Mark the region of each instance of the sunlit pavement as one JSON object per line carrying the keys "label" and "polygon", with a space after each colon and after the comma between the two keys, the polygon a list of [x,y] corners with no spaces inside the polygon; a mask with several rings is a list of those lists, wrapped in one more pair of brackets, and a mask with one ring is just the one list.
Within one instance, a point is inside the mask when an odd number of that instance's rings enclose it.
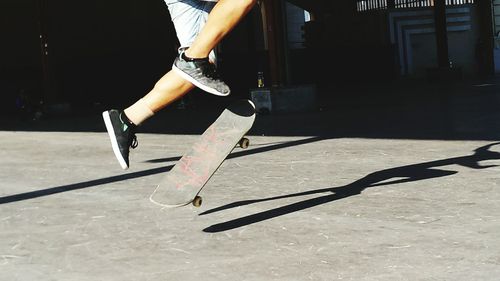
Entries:
{"label": "sunlit pavement", "polygon": [[263,136],[259,133],[250,136],[252,144],[246,151],[237,147],[203,190],[204,204],[199,208],[192,206],[174,209],[162,209],[150,202],[148,198],[162,178],[196,139],[197,135],[159,134],[139,134],[139,147],[131,152],[131,168],[123,172],[115,160],[107,135],[101,132],[5,132],[0,132],[0,260],[1,280],[306,280],[497,280],[500,275],[500,256],[498,251],[500,226],[500,145],[494,140],[455,140],[317,136]]}

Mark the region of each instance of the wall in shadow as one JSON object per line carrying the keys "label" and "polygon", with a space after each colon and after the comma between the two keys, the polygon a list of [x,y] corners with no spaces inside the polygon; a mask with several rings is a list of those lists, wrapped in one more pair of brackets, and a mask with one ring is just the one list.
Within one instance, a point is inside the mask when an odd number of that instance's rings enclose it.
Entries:
{"label": "wall in shadow", "polygon": [[[177,53],[178,41],[166,6],[163,0],[142,1],[138,0],[112,0],[106,1],[90,0],[83,3],[73,1],[53,0],[44,0],[48,5],[46,17],[40,15],[39,1],[17,0],[8,0],[0,2],[0,36],[2,40],[0,47],[0,88],[4,102],[0,105],[2,115],[18,113],[16,101],[21,92],[28,96],[24,103],[35,103],[45,99],[43,91],[42,63],[39,20],[43,22],[47,30],[50,71],[53,83],[55,103],[70,103],[73,111],[83,108],[87,109],[97,104],[118,107],[127,106],[148,92],[159,78],[169,70]],[[249,17],[234,30],[224,43],[224,50],[221,60],[223,68],[231,67],[232,71],[223,73],[235,91],[236,95],[248,96],[248,89],[255,80],[255,44],[249,31],[253,29],[253,18]],[[191,99],[196,100],[201,97],[199,103],[205,103],[202,95],[193,95]]]}
{"label": "wall in shadow", "polygon": [[[169,68],[176,53],[177,40],[166,8],[162,0],[146,1],[101,1],[93,0],[83,3],[58,0],[50,1],[50,16],[49,25],[51,60],[55,65],[55,72],[60,98],[72,103],[71,112],[45,112],[37,118],[35,110],[19,110],[15,100],[22,90],[35,102],[40,96],[40,50],[38,32],[36,2],[24,0],[7,0],[0,3],[0,35],[3,40],[0,46],[0,85],[3,101],[0,105],[0,130],[53,131],[81,131],[104,132],[100,114],[104,109],[126,107],[146,93]],[[446,139],[500,139],[500,115],[500,84],[496,77],[486,81],[450,81],[438,84],[414,81],[384,79],[380,81],[374,78],[386,76],[390,78],[391,51],[378,41],[364,50],[355,44],[362,36],[382,37],[373,30],[379,30],[377,26],[364,30],[365,24],[352,19],[355,28],[363,30],[361,34],[351,35],[331,26],[339,26],[339,18],[325,15],[322,22],[330,26],[326,31],[314,26],[308,34],[309,49],[291,52],[290,63],[295,66],[291,73],[294,80],[300,83],[314,83],[320,77],[317,111],[259,115],[251,134],[266,135],[387,138]],[[201,134],[229,103],[237,99],[249,97],[248,89],[255,86],[256,72],[264,67],[267,55],[255,27],[258,21],[258,11],[253,11],[223,43],[222,70],[233,90],[232,96],[223,99],[195,90],[145,123],[140,133]],[[340,36],[349,40],[337,45],[334,39]],[[357,53],[359,61],[352,61],[352,53]],[[330,10],[331,15],[340,15],[342,11]],[[329,54],[318,59],[311,54]],[[327,67],[327,71],[318,70],[318,65]],[[321,49],[321,42],[332,49]],[[366,65],[379,66],[370,69]],[[487,84],[478,88],[475,84]],[[316,38],[314,29],[319,30]]]}
{"label": "wall in shadow", "polygon": [[[365,138],[420,139],[447,140],[500,140],[500,84],[495,79],[487,82],[483,81],[470,81],[466,83],[432,84],[413,82],[382,84],[357,84],[347,87],[337,87],[330,97],[327,92],[323,93],[321,105],[317,110],[306,112],[259,114],[249,135],[282,136],[318,136],[332,138],[350,137]],[[145,122],[139,129],[139,133],[182,134],[200,134],[215,120],[225,107],[240,98],[236,96],[224,98],[206,94],[195,90],[187,98],[199,96],[184,109],[178,108],[178,104],[172,105]],[[34,121],[26,117],[10,116],[0,118],[0,130],[29,131],[74,131],[105,132],[101,112],[106,109],[103,105],[89,109],[75,111],[70,114],[48,116]]]}

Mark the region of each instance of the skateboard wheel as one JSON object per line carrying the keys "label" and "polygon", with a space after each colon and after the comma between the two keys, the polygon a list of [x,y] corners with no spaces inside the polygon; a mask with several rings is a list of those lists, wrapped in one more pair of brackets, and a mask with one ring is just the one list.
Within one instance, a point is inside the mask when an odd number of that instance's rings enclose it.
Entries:
{"label": "skateboard wheel", "polygon": [[250,140],[247,138],[242,138],[239,143],[239,146],[244,149],[248,148],[250,144]]}
{"label": "skateboard wheel", "polygon": [[192,202],[192,204],[196,207],[200,207],[202,204],[202,197],[198,196],[196,196]]}

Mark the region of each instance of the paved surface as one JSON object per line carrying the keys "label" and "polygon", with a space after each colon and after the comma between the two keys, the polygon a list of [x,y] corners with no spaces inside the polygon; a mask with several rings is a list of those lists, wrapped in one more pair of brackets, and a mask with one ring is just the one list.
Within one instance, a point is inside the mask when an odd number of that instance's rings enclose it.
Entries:
{"label": "paved surface", "polygon": [[[473,100],[470,95],[447,101],[448,111],[430,110],[444,108],[432,103],[415,107],[427,117],[415,119],[412,128],[398,125],[398,116],[405,121],[416,112],[401,113],[400,105],[367,112],[363,119],[356,108],[343,109],[344,116],[329,110],[313,114],[269,116],[261,116],[251,135],[252,145],[248,150],[236,149],[203,190],[204,205],[200,208],[161,209],[149,201],[149,196],[163,176],[196,138],[196,126],[185,134],[178,130],[154,133],[155,125],[151,122],[139,136],[140,145],[131,155],[131,169],[122,172],[112,154],[107,135],[99,130],[82,132],[58,131],[52,120],[30,125],[31,129],[0,131],[0,280],[104,280],[108,281],[141,280],[468,280],[497,280],[500,275],[500,145],[496,133],[498,97],[490,92]],[[344,122],[352,125],[352,131],[337,125]],[[301,122],[302,130],[293,131],[294,124]],[[173,113],[167,113],[159,120],[169,120]],[[365,126],[356,126],[358,120],[365,120]],[[470,104],[489,105],[471,109]],[[336,118],[356,115],[358,119]],[[177,113],[177,118],[185,117],[188,113]],[[372,113],[379,117],[376,121],[369,118]],[[444,121],[435,116],[447,116]]]}

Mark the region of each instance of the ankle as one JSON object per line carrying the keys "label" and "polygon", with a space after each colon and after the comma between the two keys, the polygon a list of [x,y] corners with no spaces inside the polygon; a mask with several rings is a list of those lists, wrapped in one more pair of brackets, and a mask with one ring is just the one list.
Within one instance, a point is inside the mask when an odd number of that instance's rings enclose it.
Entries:
{"label": "ankle", "polygon": [[187,49],[184,53],[183,51],[181,55],[182,59],[183,59],[187,61],[195,61],[208,60],[208,56],[202,56],[194,54],[188,53],[188,51]]}
{"label": "ankle", "polygon": [[128,108],[124,110],[124,114],[133,125],[138,126],[148,119],[154,115],[154,111],[152,110],[151,109],[143,99],[140,99],[134,104]]}
{"label": "ankle", "polygon": [[128,117],[124,111],[122,111],[119,116],[120,120],[126,125],[130,127],[134,127],[136,126]]}

